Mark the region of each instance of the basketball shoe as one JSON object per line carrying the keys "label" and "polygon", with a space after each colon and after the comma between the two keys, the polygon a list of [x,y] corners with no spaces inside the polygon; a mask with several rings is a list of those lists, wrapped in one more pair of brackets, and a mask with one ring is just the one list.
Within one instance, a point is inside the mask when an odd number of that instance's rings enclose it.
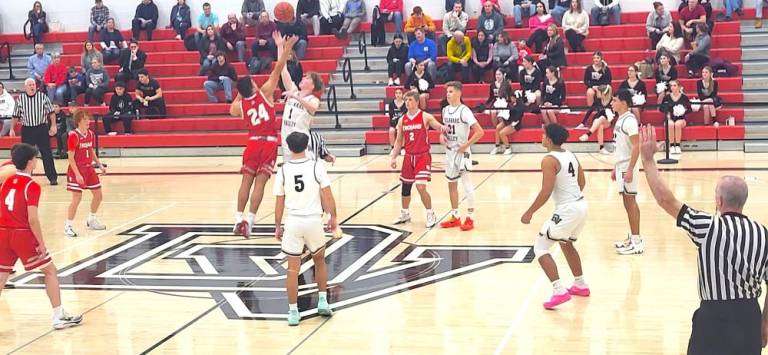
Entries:
{"label": "basketball shoe", "polygon": [[630,239],[629,244],[624,247],[616,249],[617,253],[621,255],[631,255],[640,254],[644,253],[644,241],[641,239],[636,242]]}
{"label": "basketball shoe", "polygon": [[95,216],[89,216],[86,221],[86,224],[87,228],[94,230],[105,230],[106,226],[99,221]]}
{"label": "basketball shoe", "polygon": [[394,225],[406,223],[411,221],[411,217],[409,211],[407,210],[401,209],[401,211],[399,217],[395,220],[393,222]]}
{"label": "basketball shoe", "polygon": [[64,228],[64,233],[67,237],[71,237],[72,238],[77,237],[77,234],[72,226],[68,224],[66,224]]}
{"label": "basketball shoe", "polygon": [[317,311],[319,315],[329,317],[333,315],[333,314],[332,310],[331,310],[326,297],[319,297]]}
{"label": "basketball shoe", "polygon": [[53,318],[53,322],[52,324],[54,329],[58,330],[78,325],[82,322],[82,316],[74,316],[67,314],[68,313],[61,308],[61,314],[58,315],[54,314]]}
{"label": "basketball shoe", "polygon": [[543,307],[548,310],[552,310],[557,306],[571,300],[571,296],[570,293],[566,292],[558,295],[554,293],[551,297],[549,301],[543,303]]}
{"label": "basketball shoe", "polygon": [[452,214],[449,218],[449,219],[440,223],[440,227],[443,228],[447,228],[460,227],[462,224],[460,218],[459,218]]}
{"label": "basketball shoe", "polygon": [[299,324],[300,320],[300,315],[298,310],[289,310],[288,316],[287,318],[289,326],[296,326]]}
{"label": "basketball shoe", "polygon": [[242,220],[238,222],[234,225],[233,232],[236,235],[241,235],[245,237],[247,239],[251,238],[250,237],[251,230],[250,225],[246,220]]}
{"label": "basketball shoe", "polygon": [[431,210],[427,212],[426,221],[426,228],[430,228],[434,227],[437,223],[437,218],[434,212],[434,211]]}
{"label": "basketball shoe", "polygon": [[583,288],[576,285],[573,285],[567,290],[569,294],[576,296],[587,297],[590,295],[590,289],[587,287]]}

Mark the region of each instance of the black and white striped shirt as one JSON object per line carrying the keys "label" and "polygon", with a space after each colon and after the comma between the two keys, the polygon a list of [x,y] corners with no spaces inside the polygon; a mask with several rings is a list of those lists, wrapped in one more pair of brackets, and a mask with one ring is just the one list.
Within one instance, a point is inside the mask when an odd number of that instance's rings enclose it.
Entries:
{"label": "black and white striped shirt", "polygon": [[766,270],[768,260],[768,228],[738,213],[727,213],[720,215],[714,215],[692,209],[685,205],[680,210],[677,220],[677,226],[685,230],[698,249],[698,268],[699,292],[701,300],[718,300],[753,299],[761,296],[761,282],[766,279]]}
{"label": "black and white striped shirt", "polygon": [[37,91],[34,96],[30,96],[26,93],[23,93],[18,96],[16,100],[16,105],[14,113],[14,117],[20,118],[20,121],[23,126],[39,126],[48,123],[49,116],[53,109],[52,104],[48,97],[41,92]]}

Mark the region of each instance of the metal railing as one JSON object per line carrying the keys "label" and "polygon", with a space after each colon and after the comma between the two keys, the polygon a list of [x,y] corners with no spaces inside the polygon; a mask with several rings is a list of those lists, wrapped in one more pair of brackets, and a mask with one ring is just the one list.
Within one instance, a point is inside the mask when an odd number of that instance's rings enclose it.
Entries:
{"label": "metal railing", "polygon": [[338,104],[336,90],[336,86],[331,84],[328,90],[326,99],[327,101],[328,112],[334,114],[335,118],[335,129],[339,129],[342,128],[340,122],[338,110]]}
{"label": "metal railing", "polygon": [[[32,24],[30,20],[29,19],[24,23],[23,28],[23,34],[25,39],[28,40],[32,40],[33,38],[32,28]],[[28,29],[29,27],[29,31]]]}
{"label": "metal railing", "polygon": [[[350,58],[345,58],[342,67],[342,74],[344,82],[349,82],[350,90],[350,99],[354,100],[357,98],[354,89],[354,84],[353,80],[352,67]],[[335,94],[335,87],[334,92]]]}
{"label": "metal railing", "polygon": [[7,58],[9,73],[9,80],[15,80],[16,78],[14,74],[13,75],[12,54],[12,49],[10,44],[7,40],[1,44],[0,45],[0,53],[2,53],[3,49],[7,47],[8,58]]}
{"label": "metal railing", "polygon": [[367,43],[366,37],[366,33],[360,31],[360,35],[358,41],[358,47],[359,53],[364,55],[364,69],[367,73],[371,70],[368,62]]}

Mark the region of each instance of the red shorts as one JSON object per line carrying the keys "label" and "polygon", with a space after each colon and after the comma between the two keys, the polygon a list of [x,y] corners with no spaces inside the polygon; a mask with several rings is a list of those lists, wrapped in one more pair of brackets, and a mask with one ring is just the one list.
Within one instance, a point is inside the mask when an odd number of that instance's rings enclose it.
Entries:
{"label": "red shorts", "polygon": [[243,155],[243,164],[240,172],[243,174],[255,175],[262,174],[270,176],[273,172],[277,157],[277,151],[278,143],[276,142],[264,140],[250,140],[247,145]]}
{"label": "red shorts", "polygon": [[90,167],[79,167],[80,174],[83,176],[84,184],[82,185],[78,184],[74,171],[71,167],[68,168],[67,175],[67,190],[76,192],[80,192],[84,190],[92,190],[101,188],[100,180],[94,168],[89,166]]}
{"label": "red shorts", "polygon": [[47,266],[52,261],[50,256],[46,251],[46,255],[39,255],[36,249],[39,244],[30,229],[0,229],[0,272],[5,273],[11,272],[18,259],[21,259],[26,271],[31,271],[41,267]]}
{"label": "red shorts", "polygon": [[404,183],[425,183],[431,180],[431,154],[428,152],[423,154],[413,155],[406,153],[404,157],[400,180]]}

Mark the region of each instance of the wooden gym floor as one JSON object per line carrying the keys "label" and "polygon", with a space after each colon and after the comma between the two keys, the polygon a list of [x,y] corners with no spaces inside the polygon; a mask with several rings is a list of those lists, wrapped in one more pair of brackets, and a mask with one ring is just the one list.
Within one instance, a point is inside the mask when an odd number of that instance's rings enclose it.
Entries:
{"label": "wooden gym floor", "polygon": [[[262,236],[246,242],[229,234],[239,182],[237,157],[138,159],[107,159],[110,174],[102,178],[106,200],[98,216],[109,228],[102,232],[87,231],[83,226],[90,197],[86,194],[75,223],[80,236],[69,240],[62,232],[69,196],[63,185],[53,188],[44,183],[41,213],[46,242],[60,271],[64,305],[71,313],[85,313],[83,326],[60,331],[51,331],[49,303],[36,274],[16,273],[16,288],[4,290],[0,297],[0,352],[26,354],[131,354],[144,352],[198,354],[365,354],[680,354],[686,351],[692,313],[698,307],[695,248],[654,203],[642,174],[639,199],[647,251],[641,256],[616,256],[611,243],[626,236],[626,217],[614,184],[609,179],[611,157],[585,154],[578,155],[587,172],[586,196],[590,206],[589,220],[577,244],[593,296],[574,299],[551,312],[540,306],[552,291],[530,250],[540,225],[550,216],[551,203],[535,215],[531,225],[522,225],[518,220],[538,192],[541,177],[538,170],[541,153],[507,156],[476,155],[479,164],[472,176],[477,188],[476,229],[470,232],[424,228],[424,210],[417,197],[411,204],[412,223],[392,229],[390,224],[399,212],[398,173],[390,171],[386,155],[342,159],[330,170],[340,217],[348,235],[329,247],[329,267],[332,275],[331,302],[338,306],[330,320],[313,316],[310,308],[299,327],[289,327],[281,318],[288,308],[280,288],[285,271],[268,226],[273,220],[272,182],[257,216]],[[679,198],[697,208],[712,211],[715,181],[720,174],[745,176],[751,191],[745,214],[768,223],[768,155],[731,152],[684,153],[681,162],[664,175]],[[450,210],[444,175],[436,171],[429,186],[435,210],[441,218]],[[563,279],[568,286],[573,279],[559,250],[554,252]],[[434,155],[435,168],[441,168],[442,155]],[[59,171],[66,171],[65,161],[57,161]],[[311,271],[304,275],[311,283]]]}

